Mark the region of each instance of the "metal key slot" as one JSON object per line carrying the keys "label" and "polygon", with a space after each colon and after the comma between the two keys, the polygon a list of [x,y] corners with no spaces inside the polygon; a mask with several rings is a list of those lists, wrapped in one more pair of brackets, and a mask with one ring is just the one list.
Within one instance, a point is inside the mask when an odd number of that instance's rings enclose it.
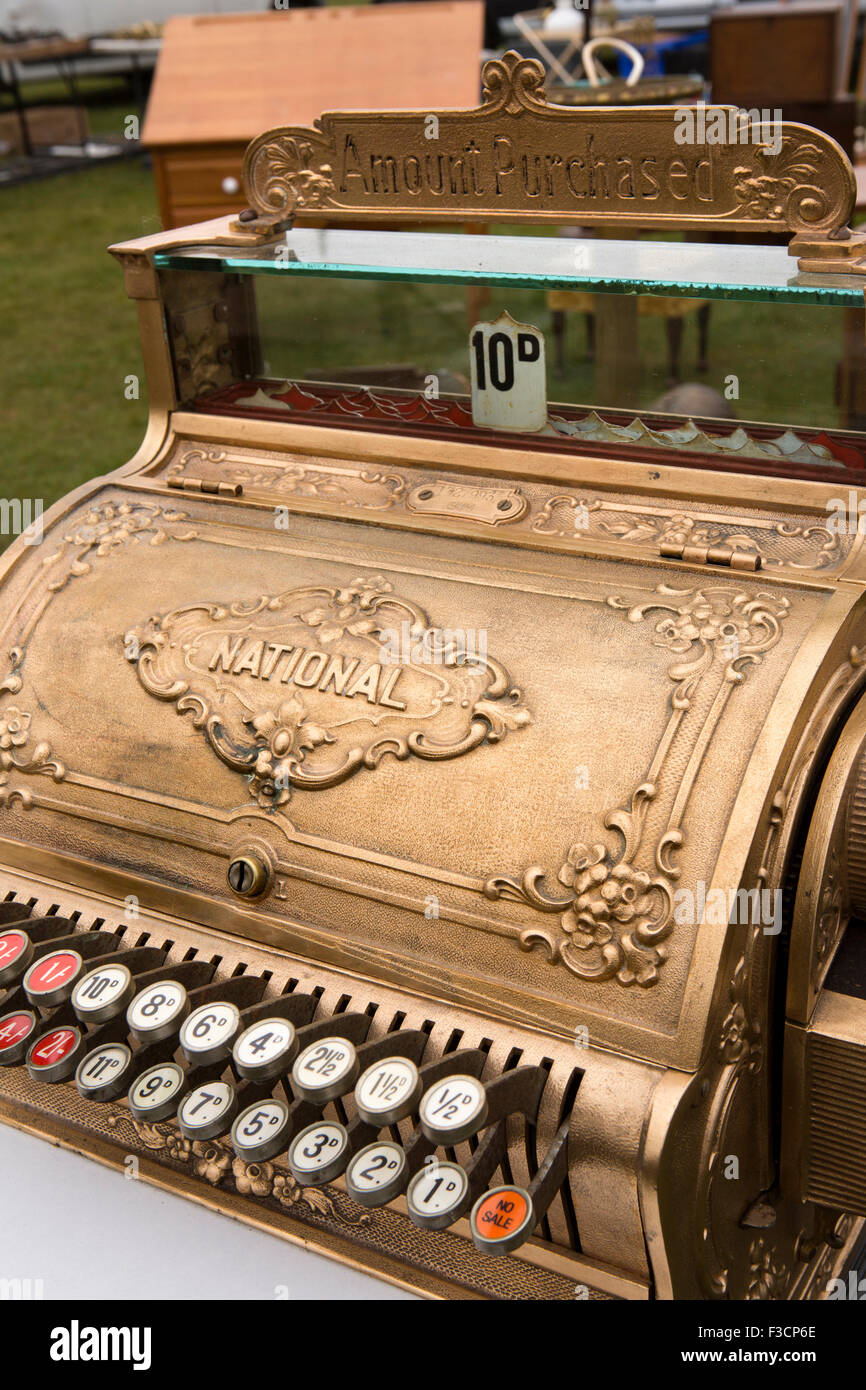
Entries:
{"label": "metal key slot", "polygon": [[505,1254],[517,1248],[526,1241],[543,1218],[555,1196],[565,1182],[568,1171],[568,1145],[570,1124],[567,1119],[560,1127],[528,1189],[507,1185],[490,1188],[478,1198],[469,1217],[473,1243],[482,1252],[493,1255]]}

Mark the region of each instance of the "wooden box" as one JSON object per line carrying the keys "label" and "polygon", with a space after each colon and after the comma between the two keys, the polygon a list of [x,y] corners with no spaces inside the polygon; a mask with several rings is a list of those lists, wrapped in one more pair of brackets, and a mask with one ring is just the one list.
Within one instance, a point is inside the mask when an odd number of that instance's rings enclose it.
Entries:
{"label": "wooden box", "polygon": [[255,14],[178,16],[168,21],[143,129],[142,142],[151,149],[163,225],[168,229],[242,209],[241,164],[246,144],[263,129],[283,125],[308,125],[323,112],[334,108],[431,109],[477,106],[480,96],[479,68],[483,21],[482,0],[434,0],[430,3],[292,10]]}
{"label": "wooden box", "polygon": [[776,106],[797,102],[827,102],[837,94],[837,62],[841,5],[834,0],[811,0],[807,3],[791,0],[787,3],[737,5],[713,15],[711,25],[711,80],[713,101],[746,106]]}

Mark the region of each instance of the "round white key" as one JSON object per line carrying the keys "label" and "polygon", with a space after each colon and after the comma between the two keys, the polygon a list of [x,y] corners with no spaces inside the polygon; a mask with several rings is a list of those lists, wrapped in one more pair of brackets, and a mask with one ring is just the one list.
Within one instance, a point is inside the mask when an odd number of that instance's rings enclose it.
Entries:
{"label": "round white key", "polygon": [[135,993],[134,977],[128,967],[122,964],[108,964],[91,970],[81,977],[75,986],[71,998],[73,1008],[77,1016],[85,1023],[99,1023],[107,1021],[123,1012]]}
{"label": "round white key", "polygon": [[331,1181],[344,1171],[349,1151],[348,1133],[344,1126],[336,1122],[324,1121],[307,1127],[298,1134],[290,1146],[288,1157],[289,1166],[297,1181],[302,1185]]}
{"label": "round white key", "polygon": [[286,1143],[290,1122],[289,1107],[283,1100],[270,1098],[249,1107],[239,1115],[232,1126],[231,1141],[237,1155],[247,1161],[262,1161],[272,1157],[282,1150]]}
{"label": "round white key", "polygon": [[419,1115],[422,1130],[426,1137],[436,1144],[453,1145],[464,1140],[482,1128],[488,1112],[487,1096],[483,1084],[475,1078],[467,1075],[453,1075],[427,1090],[421,1099]]}
{"label": "round white key", "polygon": [[468,1190],[468,1178],[464,1170],[453,1162],[437,1162],[427,1165],[413,1177],[407,1191],[407,1206],[410,1217],[415,1224],[428,1229],[442,1229],[452,1224],[461,1213],[461,1207]]}
{"label": "round white key", "polygon": [[0,1018],[0,1066],[16,1065],[23,1062],[31,1045],[38,1021],[37,1016],[33,1011],[20,1009],[8,1013]]}
{"label": "round white key", "polygon": [[414,1062],[402,1056],[391,1056],[368,1067],[359,1079],[355,1088],[355,1100],[359,1115],[365,1122],[381,1126],[398,1121],[411,1113],[416,1108],[422,1087],[418,1069]]}
{"label": "round white key", "polygon": [[352,1043],[338,1035],[322,1039],[306,1047],[295,1060],[292,1071],[292,1085],[296,1094],[310,1100],[323,1103],[350,1090],[358,1074],[359,1066],[356,1051]]}
{"label": "round white key", "polygon": [[180,1044],[189,1061],[202,1064],[227,1058],[230,1054],[233,1041],[239,1029],[240,1013],[234,1004],[225,1001],[200,1006],[185,1019],[180,1031]]}
{"label": "round white key", "polygon": [[46,1032],[32,1044],[26,1058],[27,1070],[33,1079],[55,1083],[64,1080],[74,1073],[85,1047],[83,1035],[77,1027],[59,1027]]}
{"label": "round white key", "polygon": [[181,1097],[184,1093],[187,1084],[184,1070],[175,1062],[166,1062],[156,1065],[143,1072],[131,1085],[128,1094],[129,1107],[133,1117],[145,1123],[152,1123],[175,1115]]}
{"label": "round white key", "polygon": [[127,1021],[131,1033],[140,1043],[147,1044],[171,1036],[177,1029],[189,1010],[189,1001],[185,987],[170,979],[166,979],[151,985],[139,992],[131,1002],[127,1011]]}
{"label": "round white key", "polygon": [[0,985],[5,985],[13,982],[21,977],[33,958],[35,948],[30,937],[23,929],[12,928],[0,934]]}
{"label": "round white key", "polygon": [[128,1087],[133,1055],[129,1047],[121,1043],[115,1043],[97,1047],[87,1054],[79,1064],[75,1076],[75,1086],[84,1098],[95,1101],[109,1101],[122,1094]]}
{"label": "round white key", "polygon": [[247,1028],[235,1041],[232,1054],[235,1067],[241,1076],[250,1079],[272,1079],[285,1071],[291,1062],[296,1046],[296,1028],[290,1021],[279,1017],[274,1017],[261,1020]]}
{"label": "round white key", "polygon": [[194,1139],[216,1138],[228,1131],[237,1112],[237,1101],[234,1089],[229,1083],[217,1081],[197,1087],[190,1092],[180,1104],[177,1115],[180,1130],[187,1138]]}
{"label": "round white key", "polygon": [[401,1146],[390,1141],[380,1141],[366,1146],[357,1153],[350,1163],[346,1173],[346,1185],[348,1193],[363,1206],[379,1206],[391,1201],[402,1192],[405,1182],[407,1163],[405,1153]]}
{"label": "round white key", "polygon": [[53,1007],[69,998],[78,979],[84,970],[84,962],[79,953],[70,949],[64,949],[42,956],[29,967],[22,982],[25,993],[32,1004],[44,1007]]}

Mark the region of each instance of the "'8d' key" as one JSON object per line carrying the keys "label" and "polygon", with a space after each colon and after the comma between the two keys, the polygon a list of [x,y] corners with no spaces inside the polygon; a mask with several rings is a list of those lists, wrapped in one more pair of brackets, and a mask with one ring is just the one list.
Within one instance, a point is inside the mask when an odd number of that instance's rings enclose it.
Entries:
{"label": "'8d' key", "polygon": [[185,987],[169,977],[148,986],[134,997],[127,1010],[127,1022],[131,1036],[144,1045],[169,1037],[177,1032],[190,1007]]}

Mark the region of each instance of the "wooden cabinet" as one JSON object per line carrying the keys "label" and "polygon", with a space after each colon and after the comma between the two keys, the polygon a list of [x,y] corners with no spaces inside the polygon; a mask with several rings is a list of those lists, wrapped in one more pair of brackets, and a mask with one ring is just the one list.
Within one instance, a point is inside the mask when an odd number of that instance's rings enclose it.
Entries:
{"label": "wooden cabinet", "polygon": [[791,103],[828,102],[836,95],[838,50],[842,6],[834,0],[791,0],[787,3],[737,5],[713,14],[711,25],[711,77],[713,101],[747,107],[779,106]]}

